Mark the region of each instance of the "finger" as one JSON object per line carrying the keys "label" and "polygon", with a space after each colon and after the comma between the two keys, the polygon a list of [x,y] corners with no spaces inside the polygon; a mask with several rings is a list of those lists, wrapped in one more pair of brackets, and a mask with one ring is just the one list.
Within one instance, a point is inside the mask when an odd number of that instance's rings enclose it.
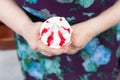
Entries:
{"label": "finger", "polygon": [[69,48],[70,48],[67,53],[68,54],[72,55],[73,54],[77,53],[80,49],[81,48],[77,48],[71,45]]}
{"label": "finger", "polygon": [[65,50],[64,53],[68,52],[68,51],[70,48],[70,46],[72,42],[70,41],[65,45],[63,46],[59,49],[64,49]]}
{"label": "finger", "polygon": [[65,45],[62,47],[67,47],[65,46],[69,47],[70,46],[72,42],[70,41]]}
{"label": "finger", "polygon": [[47,52],[52,55],[60,55],[67,52],[67,50],[63,48],[58,49],[54,48],[51,48],[47,46],[44,47],[46,48],[45,52]]}
{"label": "finger", "polygon": [[41,55],[42,54],[49,57],[54,56],[54,55],[49,54],[41,51]]}
{"label": "finger", "polygon": [[[44,52],[53,56],[55,55],[59,55],[66,52],[68,51],[64,48],[57,49],[55,48],[50,48],[49,46],[43,45],[42,50],[45,50],[44,51]],[[43,49],[43,48],[44,48],[45,49]]]}
{"label": "finger", "polygon": [[37,45],[38,49],[38,52],[42,53],[44,55],[49,56],[53,56],[53,53],[52,55],[51,51],[47,51],[48,47],[45,46],[47,45],[45,45],[41,42],[40,41]]}

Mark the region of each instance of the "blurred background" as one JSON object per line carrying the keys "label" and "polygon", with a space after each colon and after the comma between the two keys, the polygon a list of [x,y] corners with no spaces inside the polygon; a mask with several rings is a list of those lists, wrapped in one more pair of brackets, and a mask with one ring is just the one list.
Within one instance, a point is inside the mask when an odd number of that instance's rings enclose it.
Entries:
{"label": "blurred background", "polygon": [[0,21],[0,80],[23,80],[20,66],[17,55],[17,53],[14,41],[14,32],[5,25]]}

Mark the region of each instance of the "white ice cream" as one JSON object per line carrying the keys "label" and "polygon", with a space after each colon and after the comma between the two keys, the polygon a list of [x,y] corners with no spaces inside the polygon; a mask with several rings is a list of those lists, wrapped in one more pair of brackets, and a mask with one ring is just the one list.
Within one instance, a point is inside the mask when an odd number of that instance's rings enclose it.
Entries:
{"label": "white ice cream", "polygon": [[40,31],[41,39],[45,45],[47,45],[52,48],[59,48],[69,42],[71,37],[72,29],[71,27],[64,17],[53,17],[49,19],[44,22],[41,27]]}

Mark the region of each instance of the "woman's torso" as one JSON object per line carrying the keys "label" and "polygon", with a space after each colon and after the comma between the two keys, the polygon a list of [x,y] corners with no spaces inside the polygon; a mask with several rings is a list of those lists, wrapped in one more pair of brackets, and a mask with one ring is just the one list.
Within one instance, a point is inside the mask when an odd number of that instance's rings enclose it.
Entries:
{"label": "woman's torso", "polygon": [[[25,40],[20,36],[16,34],[16,40],[18,52],[23,72],[26,77],[26,80],[37,80],[35,79],[42,80],[91,80],[115,80],[119,71],[118,66],[117,59],[119,55],[119,42],[120,40],[117,38],[118,34],[116,33],[120,33],[118,30],[118,26],[120,26],[120,25],[117,25],[113,28],[112,28],[101,34],[92,40],[88,45],[88,46],[74,55],[68,55],[64,54],[59,56],[50,57],[50,58],[43,55],[34,51],[30,48]],[[53,16],[62,16],[66,18],[70,24],[73,24],[87,20],[98,15],[105,10],[114,4],[116,0],[18,0],[20,6],[24,8],[27,12],[38,17],[38,18],[42,18],[45,20]],[[107,59],[108,63],[104,62],[104,60],[106,61]],[[98,60],[98,55],[100,55],[100,56]],[[112,57],[107,57],[107,56],[111,56]],[[102,55],[99,54],[104,54]]]}
{"label": "woman's torso", "polygon": [[[18,0],[18,2],[20,5],[21,6],[28,7],[32,9],[33,10],[39,11],[38,12],[43,14],[43,16],[45,19],[49,18],[53,16],[61,16],[65,17],[69,20],[73,20],[74,23],[84,21],[92,17],[96,16],[106,9],[108,8],[116,2],[116,0]],[[30,13],[32,13],[34,12],[34,14],[36,13],[37,15],[37,12],[34,11]]]}

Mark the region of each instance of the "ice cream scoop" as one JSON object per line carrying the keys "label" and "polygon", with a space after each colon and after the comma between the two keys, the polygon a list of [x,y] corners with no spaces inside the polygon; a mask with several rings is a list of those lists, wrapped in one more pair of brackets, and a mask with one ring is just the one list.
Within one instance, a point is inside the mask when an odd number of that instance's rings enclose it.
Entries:
{"label": "ice cream scoop", "polygon": [[43,23],[40,29],[40,33],[41,39],[45,45],[49,46],[51,48],[59,48],[63,46],[69,42],[71,37],[72,29],[70,25],[66,20],[64,17],[53,17],[48,19],[44,22]]}

